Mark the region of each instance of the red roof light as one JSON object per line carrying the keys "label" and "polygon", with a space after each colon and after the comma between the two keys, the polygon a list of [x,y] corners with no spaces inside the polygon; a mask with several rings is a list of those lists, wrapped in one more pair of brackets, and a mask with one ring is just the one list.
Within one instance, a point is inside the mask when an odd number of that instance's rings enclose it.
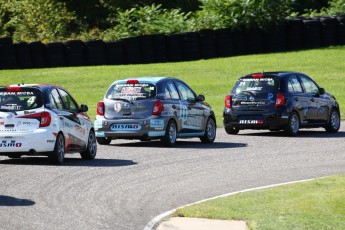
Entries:
{"label": "red roof light", "polygon": [[17,86],[9,86],[11,87],[7,87],[7,91],[12,92],[20,92],[21,90],[21,88]]}
{"label": "red roof light", "polygon": [[140,82],[137,80],[127,80],[127,84],[137,84]]}
{"label": "red roof light", "polygon": [[261,73],[256,73],[258,74],[253,74],[251,75],[253,79],[254,78],[263,78],[263,74]]}

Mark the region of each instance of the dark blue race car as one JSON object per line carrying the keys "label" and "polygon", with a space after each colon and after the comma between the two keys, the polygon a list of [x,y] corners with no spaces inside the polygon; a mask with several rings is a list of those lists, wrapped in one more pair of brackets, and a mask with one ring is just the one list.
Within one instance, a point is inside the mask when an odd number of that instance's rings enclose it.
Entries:
{"label": "dark blue race car", "polygon": [[340,111],[339,106],[334,96],[328,93],[308,76],[302,73],[294,72],[265,72],[245,75],[238,80],[232,90],[225,98],[225,106],[223,114],[223,121],[225,129],[228,134],[236,134],[242,129],[268,129],[272,131],[285,130],[287,134],[294,136],[298,134],[300,128],[307,128],[324,127],[327,132],[337,132],[340,127]]}

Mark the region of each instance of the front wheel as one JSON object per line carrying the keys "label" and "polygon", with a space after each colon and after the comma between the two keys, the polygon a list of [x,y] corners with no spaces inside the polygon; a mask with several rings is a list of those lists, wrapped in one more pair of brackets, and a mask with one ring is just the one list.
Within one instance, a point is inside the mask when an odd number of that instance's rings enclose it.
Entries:
{"label": "front wheel", "polygon": [[225,130],[227,134],[238,134],[239,132],[239,128],[232,126],[225,126]]}
{"label": "front wheel", "polygon": [[65,141],[63,135],[60,133],[59,133],[56,139],[54,150],[54,151],[50,153],[48,157],[53,162],[51,163],[58,164],[63,164],[65,155]]}
{"label": "front wheel", "polygon": [[111,141],[111,139],[109,138],[101,137],[97,137],[96,139],[98,144],[103,145],[109,145]]}
{"label": "front wheel", "polygon": [[165,146],[170,147],[174,146],[176,144],[177,132],[177,128],[175,122],[172,120],[170,120],[167,126],[166,130],[165,135],[161,140],[161,141]]}
{"label": "front wheel", "polygon": [[340,127],[340,115],[338,111],[334,109],[333,109],[330,114],[329,120],[327,126],[325,128],[327,132],[335,133],[338,132],[338,131]]}
{"label": "front wheel", "polygon": [[296,112],[292,112],[289,117],[287,127],[286,125],[285,131],[288,135],[292,136],[296,136],[298,134],[300,125],[299,117],[297,113]]}
{"label": "front wheel", "polygon": [[95,132],[92,130],[91,129],[89,135],[88,140],[87,147],[85,151],[80,152],[81,157],[85,160],[91,160],[95,158],[97,151],[97,145],[96,141]]}
{"label": "front wheel", "polygon": [[204,136],[200,137],[201,142],[206,143],[213,143],[216,137],[216,124],[213,118],[210,118],[207,120],[205,132]]}

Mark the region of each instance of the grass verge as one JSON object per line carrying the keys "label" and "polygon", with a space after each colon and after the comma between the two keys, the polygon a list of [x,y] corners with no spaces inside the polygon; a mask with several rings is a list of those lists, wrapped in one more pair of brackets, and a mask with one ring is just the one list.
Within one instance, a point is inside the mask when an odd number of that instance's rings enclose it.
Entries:
{"label": "grass verge", "polygon": [[76,99],[80,103],[88,105],[90,109],[89,114],[93,119],[95,116],[95,108],[98,101],[102,99],[107,89],[113,81],[129,77],[144,76],[168,76],[180,78],[186,82],[195,90],[197,94],[204,94],[208,103],[212,106],[215,111],[217,120],[217,125],[222,127],[222,116],[225,96],[231,89],[238,78],[243,75],[254,72],[269,71],[277,71],[281,70],[302,72],[310,76],[319,83],[319,85],[336,96],[341,108],[345,106],[345,65],[343,60],[345,55],[345,46],[339,46],[335,47],[295,52],[251,55],[186,62],[137,65],[104,66],[73,67],[17,70],[0,70],[0,85],[24,83],[48,83],[61,85],[67,89]]}
{"label": "grass verge", "polygon": [[280,186],[278,187],[253,191],[207,201],[180,209],[175,212],[173,216],[233,220],[246,220],[249,229],[278,229],[282,230],[301,229],[320,229],[339,230],[344,229],[345,223],[345,175],[338,175],[300,183]]}

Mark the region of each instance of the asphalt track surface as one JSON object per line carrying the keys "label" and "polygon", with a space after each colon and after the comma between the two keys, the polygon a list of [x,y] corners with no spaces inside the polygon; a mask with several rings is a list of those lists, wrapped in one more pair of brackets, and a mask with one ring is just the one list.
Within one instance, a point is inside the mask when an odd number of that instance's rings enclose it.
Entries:
{"label": "asphalt track surface", "polygon": [[287,137],[281,132],[255,131],[242,131],[237,135],[227,135],[222,128],[218,128],[216,141],[212,144],[203,144],[197,139],[179,140],[175,148],[163,148],[158,141],[146,142],[122,140],[113,141],[110,146],[98,146],[98,154],[94,161],[82,161],[79,154],[68,155],[63,166],[50,165],[47,157],[24,157],[20,159],[10,159],[0,155],[0,229],[64,229],[85,230],[89,229],[142,230],[151,219],[162,213],[187,204],[212,197],[241,190],[292,181],[345,173],[345,125],[343,124],[340,131],[335,134],[326,133],[324,129],[302,130],[298,137]]}

